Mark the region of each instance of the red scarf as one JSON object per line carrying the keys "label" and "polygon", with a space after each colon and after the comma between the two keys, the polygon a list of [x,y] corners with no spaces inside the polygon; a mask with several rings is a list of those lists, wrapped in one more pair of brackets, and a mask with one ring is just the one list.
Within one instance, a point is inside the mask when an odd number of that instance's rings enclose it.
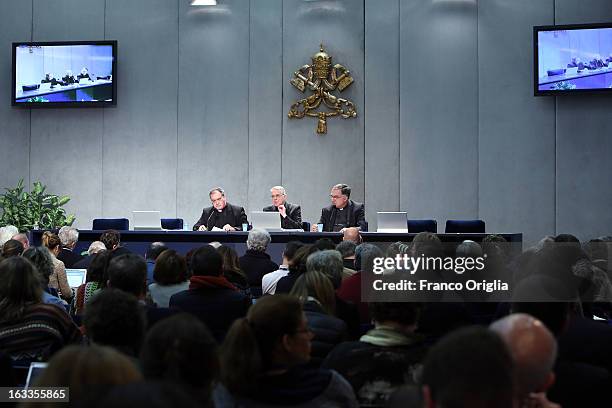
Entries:
{"label": "red scarf", "polygon": [[223,288],[230,289],[236,291],[237,289],[234,285],[227,280],[224,275],[218,276],[207,276],[195,275],[190,278],[190,282],[189,289],[206,289],[215,288],[219,289]]}

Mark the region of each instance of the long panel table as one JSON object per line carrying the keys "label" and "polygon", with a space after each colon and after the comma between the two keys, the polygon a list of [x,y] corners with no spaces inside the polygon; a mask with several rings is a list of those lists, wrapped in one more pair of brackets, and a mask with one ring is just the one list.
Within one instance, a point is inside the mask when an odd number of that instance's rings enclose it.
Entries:
{"label": "long panel table", "polygon": [[[208,232],[173,230],[164,231],[121,231],[121,244],[134,252],[144,255],[151,242],[162,241],[168,246],[184,254],[191,249],[206,243],[217,242],[233,247],[241,255],[245,253],[248,232]],[[337,243],[342,240],[342,234],[335,232],[306,232],[285,231],[281,232],[270,232],[272,242],[268,251],[275,262],[280,262],[285,244],[291,241],[300,241],[306,243],[312,243],[321,238],[328,238]],[[396,241],[410,242],[418,234],[410,233],[392,233],[362,232],[363,242],[375,243],[383,248]],[[455,246],[467,239],[478,242],[491,233],[483,234],[442,234],[437,234],[441,241]],[[99,230],[79,230],[79,240],[75,252],[86,251],[92,241],[98,240],[103,231]],[[497,233],[505,238],[511,245],[512,252],[516,254],[522,252],[522,233]],[[32,231],[31,240],[34,245],[40,245],[43,231],[36,230]]]}

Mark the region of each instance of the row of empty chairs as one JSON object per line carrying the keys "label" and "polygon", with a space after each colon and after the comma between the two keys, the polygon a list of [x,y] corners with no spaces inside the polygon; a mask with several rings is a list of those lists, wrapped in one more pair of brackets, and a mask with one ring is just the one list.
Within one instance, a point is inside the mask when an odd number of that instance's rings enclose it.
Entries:
{"label": "row of empty chairs", "polygon": [[[445,233],[485,233],[485,222],[481,220],[446,220]],[[122,231],[129,230],[129,219],[125,218],[101,218],[93,220],[92,230],[104,230],[113,229]],[[413,233],[428,232],[437,233],[437,221],[432,219],[425,219],[421,220],[407,220],[408,232]],[[161,227],[166,230],[183,230],[185,221],[181,218],[161,218]],[[310,223],[303,222],[306,232],[310,229]]]}

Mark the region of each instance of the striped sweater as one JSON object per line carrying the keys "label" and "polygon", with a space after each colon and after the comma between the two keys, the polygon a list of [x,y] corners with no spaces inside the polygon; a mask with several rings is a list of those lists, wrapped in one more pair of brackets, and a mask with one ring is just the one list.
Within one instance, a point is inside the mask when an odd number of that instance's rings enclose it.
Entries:
{"label": "striped sweater", "polygon": [[0,350],[8,355],[15,361],[23,362],[38,361],[46,361],[54,353],[67,344],[81,341],[81,334],[77,327],[66,313],[54,305],[39,303],[27,307],[19,320],[10,322],[0,320]]}

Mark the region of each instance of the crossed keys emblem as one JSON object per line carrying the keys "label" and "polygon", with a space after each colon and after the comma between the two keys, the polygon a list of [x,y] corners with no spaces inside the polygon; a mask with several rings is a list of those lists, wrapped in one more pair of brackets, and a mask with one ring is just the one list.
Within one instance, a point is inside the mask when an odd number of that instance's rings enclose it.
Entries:
{"label": "crossed keys emblem", "polygon": [[[347,99],[341,98],[332,94],[336,89],[341,93],[355,81],[350,75],[350,71],[340,64],[332,65],[332,57],[324,51],[322,43],[319,50],[312,58],[312,64],[303,66],[296,71],[290,83],[303,93],[307,89],[314,92],[311,95],[292,104],[287,117],[300,119],[306,116],[318,118],[316,134],[327,134],[327,118],[336,116],[340,116],[345,119],[357,117],[354,103]],[[330,110],[317,110],[322,104]]]}

